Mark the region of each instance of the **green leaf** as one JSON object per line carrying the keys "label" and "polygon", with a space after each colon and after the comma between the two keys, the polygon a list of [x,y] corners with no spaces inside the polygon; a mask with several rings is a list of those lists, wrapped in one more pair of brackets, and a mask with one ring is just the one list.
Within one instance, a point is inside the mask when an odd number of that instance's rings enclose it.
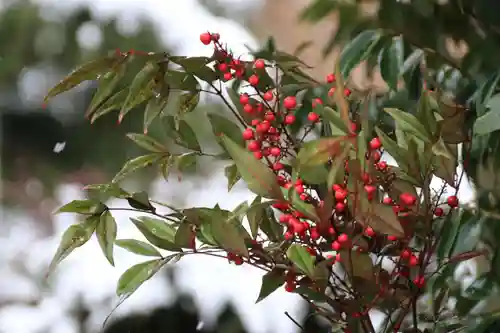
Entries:
{"label": "green leaf", "polygon": [[162,266],[166,263],[163,259],[156,259],[150,261],[144,262],[133,266],[128,269],[123,273],[119,279],[116,292],[118,296],[123,296],[127,297],[134,293],[143,283],[150,279],[153,275],[157,273]]}
{"label": "green leaf", "polygon": [[311,184],[322,184],[326,181],[328,177],[328,173],[329,173],[327,169],[324,165],[317,165],[313,166],[301,166],[299,174],[300,174],[300,176],[306,183]]}
{"label": "green leaf", "polygon": [[55,214],[62,213],[69,213],[90,214],[100,214],[106,209],[105,205],[98,201],[90,200],[74,200],[69,203],[64,205],[57,210]]}
{"label": "green leaf", "polygon": [[292,263],[304,273],[310,277],[314,277],[314,263],[315,259],[306,249],[306,248],[298,244],[291,244],[286,253],[288,258],[292,261]]}
{"label": "green leaf", "polygon": [[166,152],[167,148],[163,145],[154,139],[152,137],[141,134],[135,133],[130,133],[126,136],[133,141],[139,146],[143,148],[152,152],[159,152],[157,153]]}
{"label": "green leaf", "polygon": [[98,59],[84,64],[72,71],[69,75],[59,82],[56,86],[49,90],[48,94],[45,96],[44,100],[45,104],[50,99],[77,86],[81,83],[85,81],[92,80],[96,80],[99,76],[105,74],[121,59],[115,56],[108,57]]}
{"label": "green leaf", "polygon": [[278,222],[275,217],[273,209],[267,206],[271,203],[269,202],[265,202],[261,204],[267,207],[263,211],[262,220],[260,224],[260,228],[262,231],[268,238],[272,242],[279,242],[283,241],[284,228],[283,225]]}
{"label": "green leaf", "polygon": [[224,219],[223,214],[217,213],[212,217],[211,224],[211,231],[214,238],[220,245],[223,248],[227,251],[233,253],[246,257],[250,257],[249,256],[248,250],[245,244],[245,240],[240,232],[239,228],[237,228],[235,224],[231,223],[231,219],[228,220]]}
{"label": "green leaf", "polygon": [[173,226],[169,224],[163,220],[155,218],[143,216],[138,218],[146,227],[152,234],[160,238],[168,241],[173,243],[175,239],[175,235],[176,231]]}
{"label": "green leaf", "polygon": [[304,166],[311,166],[318,165],[326,163],[329,159],[334,157],[338,155],[344,149],[345,143],[345,137],[338,137],[336,138],[323,138],[311,141],[304,143],[298,154],[297,161],[299,167]]}
{"label": "green leaf", "polygon": [[356,151],[358,162],[359,160],[361,170],[365,172],[366,162],[366,155],[368,151],[367,142],[366,138],[365,131],[363,128],[358,134],[356,138],[357,146],[357,151]]}
{"label": "green leaf", "polygon": [[[130,195],[131,194],[124,190],[116,184],[114,183],[111,183],[107,184],[94,184],[88,185],[84,187],[84,190],[89,191],[95,191],[103,195],[112,197],[117,198],[124,199],[130,196]],[[103,212],[98,210],[94,213],[101,213]]]}
{"label": "green leaf", "polygon": [[49,269],[47,275],[51,274],[54,271],[55,267],[77,248],[85,244],[91,237],[96,227],[99,220],[99,216],[91,216],[86,219],[84,223],[78,224],[73,224],[66,230],[62,236],[60,243],[52,260],[50,264]]}
{"label": "green leaf", "polygon": [[184,172],[189,170],[193,170],[196,165],[198,154],[193,152],[182,154],[180,155],[175,157],[175,165],[177,169],[181,172]]}
{"label": "green leaf", "polygon": [[191,74],[184,72],[173,70],[169,70],[165,75],[165,80],[168,85],[173,89],[181,90],[194,91],[198,89],[199,84],[195,77]]}
{"label": "green leaf", "polygon": [[235,184],[241,179],[241,175],[239,174],[237,166],[233,164],[226,167],[225,168],[225,175],[228,181],[228,193],[232,189]]}
{"label": "green leaf", "polygon": [[283,270],[278,269],[274,269],[262,276],[262,282],[258,298],[257,297],[256,303],[260,302],[266,298],[283,285],[285,281],[285,275]]}
{"label": "green leaf", "polygon": [[333,184],[339,184],[343,182],[345,162],[348,155],[351,150],[351,145],[345,144],[343,146],[344,148],[341,153],[334,157],[332,161],[330,169],[327,178],[327,184],[328,188],[332,188]]}
{"label": "green leaf", "polygon": [[131,207],[136,209],[148,211],[155,212],[156,208],[151,204],[148,193],[144,191],[139,191],[141,192],[136,192],[128,196],[126,199],[128,203]]}
{"label": "green leaf", "polygon": [[397,143],[388,136],[384,131],[377,127],[375,127],[376,133],[382,144],[384,149],[395,159],[400,166],[408,163],[408,152]]}
{"label": "green leaf", "polygon": [[112,71],[105,74],[100,77],[98,81],[98,87],[96,92],[85,114],[86,118],[90,117],[98,108],[100,106],[108,100],[121,79],[122,79],[126,72],[126,61],[122,61],[114,67]]}
{"label": "green leaf", "polygon": [[[391,207],[380,203],[371,203],[369,210],[365,211],[365,216],[369,216],[369,225],[378,233],[400,237],[404,236],[404,231],[399,221],[397,216],[394,212]],[[360,217],[360,221],[365,219]]]}
{"label": "green leaf", "polygon": [[437,257],[440,263],[449,258],[451,255],[461,225],[460,220],[460,213],[457,211],[453,211],[443,220],[439,235],[439,240],[436,251]]}
{"label": "green leaf", "polygon": [[497,94],[490,99],[487,104],[489,105],[489,110],[483,115],[477,118],[474,124],[473,130],[475,134],[479,135],[483,135],[488,134],[495,131],[500,130],[500,94]]}
{"label": "green leaf", "polygon": [[344,47],[340,55],[340,69],[342,77],[346,78],[350,76],[351,71],[363,61],[367,59],[370,55],[371,51],[378,41],[381,36],[380,36],[379,32],[371,30],[365,30],[358,35],[349,43]]}
{"label": "green leaf", "polygon": [[242,131],[238,125],[229,120],[225,117],[220,116],[213,114],[208,115],[212,127],[212,131],[218,140],[223,133],[226,136],[234,142],[238,144],[239,146],[244,147],[245,143],[242,136]]}
{"label": "green leaf", "polygon": [[168,180],[171,169],[175,162],[175,156],[169,155],[168,155],[161,160],[160,165],[160,170],[164,180],[168,182]]}
{"label": "green leaf", "polygon": [[423,93],[419,101],[418,108],[416,115],[417,119],[419,119],[420,123],[424,124],[427,129],[432,136],[436,135],[438,127],[437,119],[434,113],[434,109],[438,107],[436,102],[433,97],[432,97],[427,93]]}
{"label": "green leaf", "polygon": [[195,92],[191,92],[183,94],[179,96],[178,105],[178,114],[183,115],[192,112],[197,106],[200,100],[200,93],[201,92],[197,91]]}
{"label": "green leaf", "polygon": [[342,119],[339,113],[328,106],[324,107],[321,105],[317,105],[314,110],[320,115],[329,121],[331,125],[332,136],[345,136],[350,132],[345,123]]}
{"label": "green leaf", "polygon": [[146,218],[143,217],[139,219],[135,218],[129,218],[149,242],[153,245],[166,250],[171,251],[182,251],[180,247],[175,244],[175,229],[174,229],[161,220]]}
{"label": "green leaf", "polygon": [[194,244],[193,242],[195,238],[195,233],[191,224],[187,223],[181,223],[178,228],[175,234],[175,244],[183,248],[187,248],[191,249],[192,248]]}
{"label": "green leaf", "polygon": [[134,107],[139,104],[137,102],[142,94],[146,94],[150,96],[153,94],[150,87],[152,80],[157,73],[158,68],[157,65],[150,62],[148,62],[135,77],[130,85],[128,95],[121,109],[119,116],[119,120],[120,122],[127,113]]}
{"label": "green leaf", "polygon": [[147,133],[149,127],[152,123],[162,112],[166,107],[168,103],[170,94],[170,87],[166,86],[168,88],[164,88],[162,93],[158,96],[151,98],[148,102],[145,109],[143,125],[143,129],[144,133]]}
{"label": "green leaf", "polygon": [[398,87],[400,69],[402,66],[402,59],[400,55],[399,48],[402,46],[398,46],[397,41],[393,41],[391,37],[384,47],[381,53],[380,66],[380,71],[381,75],[384,80],[392,90],[396,91]]}
{"label": "green leaf", "polygon": [[121,109],[121,107],[128,95],[128,89],[124,88],[116,93],[110,97],[102,104],[96,108],[93,112],[90,119],[91,124],[95,122],[99,118],[104,115],[112,111]]}
{"label": "green leaf", "polygon": [[356,277],[362,278],[368,280],[372,280],[374,277],[374,268],[372,260],[368,253],[361,253],[357,251],[349,250],[340,250],[341,263],[342,265],[351,278]]}
{"label": "green leaf", "polygon": [[255,239],[257,235],[260,225],[261,224],[264,217],[265,212],[265,208],[261,204],[261,197],[257,196],[253,201],[250,206],[249,210],[247,212],[247,217],[249,224],[252,238]]}
{"label": "green leaf", "polygon": [[384,109],[384,111],[388,113],[394,119],[396,123],[403,131],[414,135],[421,140],[428,143],[432,142],[430,135],[426,129],[415,116],[407,112],[396,109]]}
{"label": "green leaf", "polygon": [[149,166],[155,163],[161,159],[161,155],[155,153],[151,154],[140,156],[126,162],[122,168],[117,175],[113,178],[112,182],[115,183],[119,182],[132,173]]}
{"label": "green leaf", "polygon": [[200,79],[206,82],[211,83],[219,78],[218,73],[205,65],[209,64],[213,59],[205,57],[171,57],[170,60],[180,65],[189,73],[194,75]]}
{"label": "green leaf", "polygon": [[96,230],[96,235],[100,246],[105,256],[112,266],[114,266],[113,246],[116,239],[117,233],[117,225],[115,219],[109,211],[105,211],[100,217]]}
{"label": "green leaf", "polygon": [[165,128],[166,133],[169,137],[173,139],[175,143],[181,146],[192,150],[199,151],[201,150],[201,148],[194,131],[185,120],[179,119],[176,120],[173,116],[167,116],[162,118]]}
{"label": "green leaf", "polygon": [[319,222],[320,220],[315,207],[311,204],[308,203],[301,199],[299,194],[292,188],[290,189],[289,200],[291,201],[293,208],[302,213],[308,218],[316,222]]}
{"label": "green leaf", "polygon": [[114,241],[116,245],[132,253],[133,253],[145,256],[158,257],[162,257],[161,253],[157,249],[151,245],[147,243],[138,240],[132,239],[123,239]]}
{"label": "green leaf", "polygon": [[266,166],[258,160],[250,153],[229,138],[224,135],[221,138],[226,148],[236,165],[241,176],[246,183],[249,189],[256,194],[266,198],[283,199],[283,196],[275,174]]}

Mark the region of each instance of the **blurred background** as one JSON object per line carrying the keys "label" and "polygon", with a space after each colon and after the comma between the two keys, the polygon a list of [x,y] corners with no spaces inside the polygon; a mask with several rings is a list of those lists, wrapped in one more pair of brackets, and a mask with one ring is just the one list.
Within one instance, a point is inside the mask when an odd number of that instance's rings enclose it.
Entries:
{"label": "blurred background", "polygon": [[[204,31],[218,32],[236,54],[243,54],[262,45],[269,36],[274,36],[278,48],[291,53],[303,42],[310,41],[312,46],[303,53],[304,61],[316,67],[311,72],[318,79],[330,72],[333,61],[322,59],[320,49],[313,46],[323,44],[326,35],[336,29],[334,18],[313,26],[298,22],[298,14],[308,0],[191,0],[169,1],[145,0],[32,0],[0,0],[0,98],[1,194],[0,219],[0,333],[100,333],[105,318],[118,303],[114,292],[117,279],[125,269],[143,259],[116,248],[116,267],[110,267],[100,252],[97,241],[92,240],[62,263],[49,281],[45,279],[46,270],[62,233],[76,218],[72,215],[51,215],[63,203],[83,197],[82,187],[87,184],[108,182],[127,159],[139,154],[124,134],[128,132],[141,132],[142,112],[131,113],[119,127],[114,114],[102,118],[92,126],[82,116],[96,86],[87,83],[53,100],[45,110],[40,106],[45,93],[75,66],[115,49],[170,52],[181,55],[209,55],[211,51],[199,43],[198,35]],[[308,309],[297,296],[280,291],[256,305],[262,273],[249,267],[236,267],[216,258],[190,256],[182,259],[173,270],[163,272],[144,285],[114,313],[104,331],[108,333],[153,332],[245,332],[252,333],[297,332],[301,330],[284,314],[285,310],[309,332],[318,332],[317,323],[307,319]],[[184,175],[181,182],[174,177],[168,183],[154,175],[141,175],[132,186],[149,190],[153,197],[176,206],[212,206],[219,202],[222,208],[230,209],[253,197],[240,183],[228,194],[224,175],[220,164],[198,163],[196,175]],[[130,225],[126,211],[114,216],[120,224],[118,238],[141,238]],[[206,100],[199,108],[220,108],[216,101]],[[200,128],[199,136],[207,132]]]}

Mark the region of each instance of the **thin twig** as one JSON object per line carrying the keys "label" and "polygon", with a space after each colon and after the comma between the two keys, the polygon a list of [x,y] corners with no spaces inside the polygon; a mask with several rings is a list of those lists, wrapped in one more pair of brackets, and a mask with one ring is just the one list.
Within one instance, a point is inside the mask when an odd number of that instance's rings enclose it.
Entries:
{"label": "thin twig", "polygon": [[299,328],[304,332],[305,332],[305,328],[296,321],[289,313],[285,311],[284,314]]}

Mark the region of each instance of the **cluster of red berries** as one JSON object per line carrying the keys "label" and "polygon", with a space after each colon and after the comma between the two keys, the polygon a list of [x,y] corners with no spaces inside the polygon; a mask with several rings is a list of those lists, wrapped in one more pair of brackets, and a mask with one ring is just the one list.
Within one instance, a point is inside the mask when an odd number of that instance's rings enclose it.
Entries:
{"label": "cluster of red berries", "polygon": [[[287,136],[287,127],[297,122],[293,111],[299,106],[296,96],[280,96],[277,90],[260,91],[257,87],[259,83],[259,71],[265,70],[268,65],[263,59],[253,61],[251,73],[246,73],[243,65],[219,44],[220,35],[206,32],[200,36],[201,42],[206,45],[214,43],[216,52],[220,56],[216,69],[222,73],[225,80],[235,78],[244,79],[256,90],[253,94],[243,93],[238,97],[243,111],[251,122],[241,135],[247,144],[247,149],[252,152],[257,159],[265,159],[266,164],[275,172],[279,185],[285,189],[293,189],[303,201],[313,202],[319,207],[325,203],[320,199],[314,199],[313,188],[298,177],[293,183],[281,160],[288,155],[293,156],[290,151],[293,143]],[[340,251],[344,249],[365,252],[369,250],[355,243],[355,235],[337,231],[335,222],[325,230],[321,229],[288,202],[273,203],[274,208],[280,212],[279,221],[286,227],[285,240],[296,241],[307,245],[306,249],[311,255],[316,257],[321,254],[320,245],[326,243],[336,254],[327,258],[329,265],[341,261]],[[391,274],[410,278],[410,268],[422,265],[422,254],[408,246],[408,241],[412,235],[406,235],[405,240],[392,235],[385,235],[385,239],[391,242],[401,241],[403,245],[395,269]],[[334,200],[333,219],[345,219],[348,214],[349,197],[359,193],[350,193],[347,186],[349,171],[349,159],[345,158],[345,175],[343,184],[334,184],[331,190]],[[365,157],[368,162],[387,179],[396,177],[388,163],[382,160],[383,146],[380,138],[375,137],[369,141],[368,150]],[[419,200],[414,194],[404,192],[396,201],[388,196],[380,198],[383,204],[391,206],[397,216],[411,215],[418,208]],[[392,186],[388,180],[382,187],[379,180],[366,173],[362,173],[363,190],[368,201],[375,200],[380,192],[389,192],[384,186]],[[293,292],[297,285],[297,274],[290,270],[287,274],[285,289]],[[370,226],[364,226],[361,230],[361,235],[371,240],[381,236]],[[425,283],[425,277],[418,275],[412,279],[413,284],[421,289]],[[308,119],[312,125],[320,120],[320,115],[315,111],[308,113]],[[229,253],[228,259],[238,265],[246,261],[240,256]],[[458,206],[458,198],[453,195],[447,198],[448,207],[454,208]],[[334,73],[326,76],[326,83],[331,84],[337,83]],[[350,137],[357,137],[357,124],[352,121]],[[313,109],[325,103],[319,97],[312,100]],[[444,208],[436,207],[433,214],[439,218],[444,215]],[[333,86],[327,92],[330,97],[334,96],[337,87]],[[346,87],[343,93],[347,98],[351,95],[351,91]]]}

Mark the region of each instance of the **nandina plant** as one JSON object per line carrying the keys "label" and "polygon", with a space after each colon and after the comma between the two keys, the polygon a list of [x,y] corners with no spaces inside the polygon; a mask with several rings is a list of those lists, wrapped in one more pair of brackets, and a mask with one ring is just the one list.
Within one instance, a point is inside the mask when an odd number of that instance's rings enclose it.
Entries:
{"label": "nandina plant", "polygon": [[[443,131],[443,125],[458,106],[453,105],[439,92],[423,91],[416,113],[381,106],[376,97],[346,87],[338,69],[320,83],[305,73],[307,65],[295,56],[271,48],[257,52],[255,61],[240,60],[223,45],[218,34],[206,32],[200,35],[201,43],[214,48],[212,57],[186,57],[136,51],[118,52],[79,67],[49,92],[47,99],[75,87],[85,80],[97,80],[100,85],[86,113],[91,121],[117,110],[119,123],[129,111],[145,103],[143,134],[133,132],[127,136],[148,153],[127,162],[110,183],[86,186],[87,191],[124,200],[129,207],[108,207],[104,201],[93,199],[72,201],[57,211],[81,214],[82,221],[67,228],[51,265],[50,271],[75,249],[83,245],[95,234],[106,258],[113,265],[113,250],[115,245],[152,259],[129,268],[118,281],[117,294],[123,301],[165,265],[192,254],[221,257],[236,265],[251,265],[263,270],[262,287],[255,300],[261,301],[279,288],[299,295],[314,306],[315,312],[331,325],[333,332],[389,332],[409,329],[413,332],[430,327],[462,327],[467,324],[447,304],[446,299],[458,290],[448,279],[458,263],[488,253],[476,250],[476,245],[460,241],[462,221],[473,218],[473,213],[461,207],[456,194],[463,175],[456,174],[459,130]],[[179,209],[153,199],[144,191],[131,193],[120,186],[120,182],[137,170],[155,166],[167,180],[172,167],[182,171],[195,163],[199,155],[229,161],[225,170],[229,190],[241,179],[256,196],[252,202],[243,202],[232,211],[216,206]],[[219,96],[229,114],[209,114],[208,118],[217,142],[223,150],[219,155],[208,154],[201,148],[196,134],[184,119],[185,114],[199,111],[196,107],[202,93]],[[139,214],[130,220],[147,240],[116,239],[117,227],[112,213],[118,209],[133,209]],[[168,144],[147,134],[149,126],[156,121],[163,123],[165,134],[171,139]],[[374,309],[386,314],[386,321],[375,326],[369,314]],[[435,299],[431,308],[418,305],[418,300],[426,293]],[[134,66],[143,67],[130,83],[122,78]],[[444,180],[441,188],[430,188],[434,176]],[[177,103],[174,114],[165,111],[168,103]],[[385,117],[373,117],[374,111],[381,110]]]}

